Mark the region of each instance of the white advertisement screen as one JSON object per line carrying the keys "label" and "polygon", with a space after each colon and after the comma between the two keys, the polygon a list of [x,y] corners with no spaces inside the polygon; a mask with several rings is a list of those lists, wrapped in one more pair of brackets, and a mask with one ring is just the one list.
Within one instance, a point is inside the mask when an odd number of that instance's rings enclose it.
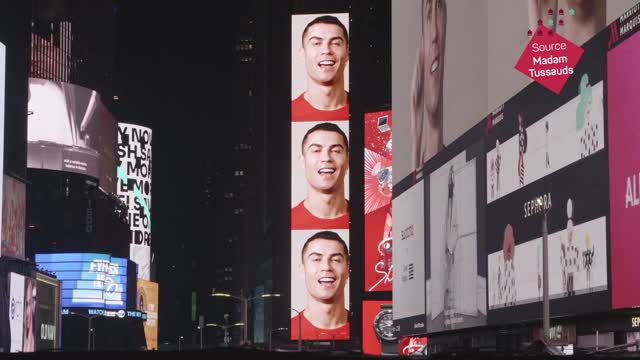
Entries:
{"label": "white advertisement screen", "polygon": [[25,276],[14,273],[10,273],[10,282],[9,295],[10,299],[9,306],[9,313],[11,336],[10,352],[23,352],[23,329],[24,315],[23,317],[24,306]]}
{"label": "white advertisement screen", "polygon": [[130,242],[130,259],[138,264],[138,278],[148,280],[150,276],[151,219],[151,187],[152,165],[152,132],[149,128],[131,124],[119,123],[118,128],[118,161],[117,174],[118,178],[117,191],[119,198],[129,207],[128,220],[132,232]]}

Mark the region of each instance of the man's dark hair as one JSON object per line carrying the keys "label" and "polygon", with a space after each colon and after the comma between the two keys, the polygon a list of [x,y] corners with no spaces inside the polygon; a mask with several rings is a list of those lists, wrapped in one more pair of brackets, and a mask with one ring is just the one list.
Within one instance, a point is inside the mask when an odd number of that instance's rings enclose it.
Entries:
{"label": "man's dark hair", "polygon": [[332,231],[320,231],[312,236],[308,239],[306,241],[302,249],[301,255],[301,259],[304,264],[304,254],[307,248],[309,243],[313,241],[318,239],[331,240],[339,242],[342,246],[346,257],[347,264],[349,264],[349,252],[348,247],[345,241],[336,233]]}
{"label": "man's dark hair", "polygon": [[349,39],[348,32],[346,28],[342,22],[336,17],[328,15],[323,15],[325,16],[320,16],[316,18],[307,24],[302,34],[302,44],[304,47],[304,39],[307,32],[310,27],[316,24],[330,24],[339,26],[342,29],[346,43],[348,48],[349,43]]}
{"label": "man's dark hair", "polygon": [[304,155],[304,145],[309,135],[314,132],[319,131],[324,131],[335,132],[341,135],[345,144],[346,148],[347,155],[349,151],[349,144],[348,139],[346,135],[339,126],[333,123],[327,122],[323,122],[325,123],[320,123],[314,126],[306,132],[303,138],[301,145],[302,152]]}

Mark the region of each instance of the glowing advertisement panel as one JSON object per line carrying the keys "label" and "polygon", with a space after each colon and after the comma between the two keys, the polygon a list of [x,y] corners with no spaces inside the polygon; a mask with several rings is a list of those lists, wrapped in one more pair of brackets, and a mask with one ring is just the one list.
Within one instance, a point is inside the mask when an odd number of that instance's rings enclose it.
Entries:
{"label": "glowing advertisement panel", "polygon": [[148,350],[157,349],[158,347],[158,342],[157,338],[158,334],[159,284],[154,282],[138,279],[137,282],[137,299],[136,304],[137,310],[146,313],[147,319],[144,324],[144,328],[147,347]]}
{"label": "glowing advertisement panel", "polygon": [[129,207],[128,221],[132,232],[130,242],[130,259],[138,264],[138,277],[145,280],[149,280],[150,272],[151,222],[151,186],[152,164],[152,151],[151,147],[152,137],[151,129],[137,125],[120,123],[118,127],[118,144],[117,191],[119,198]]}
{"label": "glowing advertisement panel", "polygon": [[637,241],[637,231],[636,226],[640,217],[640,165],[640,158],[637,153],[640,148],[640,116],[637,111],[637,95],[640,90],[638,83],[640,76],[640,70],[637,65],[640,60],[640,34],[636,33],[610,51],[607,56],[609,165],[609,185],[611,224],[611,263],[612,307],[616,309],[640,306],[640,289],[636,286],[630,285],[636,282],[636,275],[640,270],[640,266],[635,255],[640,250],[640,246]]}
{"label": "glowing advertisement panel", "polygon": [[108,309],[122,309],[126,308],[127,263],[126,259],[112,257],[105,254],[77,253],[66,253],[64,254],[36,254],[36,262],[41,268],[55,273],[58,279],[62,281],[61,290],[61,303],[63,307],[96,307]]}
{"label": "glowing advertisement panel", "polygon": [[427,332],[431,333],[486,325],[487,306],[486,301],[486,254],[483,228],[484,172],[483,166],[484,156],[484,143],[478,142],[452,158],[444,164],[428,175],[429,230],[425,245],[428,249],[426,277]]}
{"label": "glowing advertisement panel", "polygon": [[[514,68],[529,42],[536,40],[538,22],[575,45],[582,46],[604,29],[608,22],[638,1],[583,1],[577,2],[506,0],[477,1],[439,0],[405,0],[391,2],[392,105],[396,121],[394,125],[395,161],[394,185],[419,170],[425,163],[508,99],[531,83],[531,79]],[[575,11],[572,15],[565,6],[570,3]],[[548,53],[539,52],[541,58],[548,59]],[[562,68],[568,64],[562,63],[557,67]]]}
{"label": "glowing advertisement panel", "polygon": [[38,273],[36,282],[37,294],[35,321],[35,332],[36,350],[49,350],[57,348],[59,336],[58,308],[60,308],[59,291],[60,282],[54,278]]}
{"label": "glowing advertisement panel", "polygon": [[26,187],[24,183],[10,176],[4,175],[2,184],[4,197],[2,199],[2,225],[0,235],[1,239],[0,243],[1,247],[0,256],[24,259],[25,255],[25,228],[26,206]]}
{"label": "glowing advertisement panel", "polygon": [[[348,340],[350,336],[348,316],[349,292],[349,138],[348,68],[349,52],[349,13],[292,15],[291,72],[291,119],[292,123],[291,146],[291,309],[291,339],[297,339],[300,331],[302,340]],[[333,307],[332,316],[321,310],[328,302]],[[328,85],[332,90],[329,97],[320,94]]]}
{"label": "glowing advertisement panel", "polygon": [[[4,174],[4,149],[5,105],[5,89],[6,67],[6,46],[2,43],[0,43],[0,160],[0,174]],[[3,199],[3,177],[0,177],[0,200]],[[2,209],[0,206],[0,225],[2,225]],[[2,256],[2,252],[0,249],[0,256]]]}
{"label": "glowing advertisement panel", "polygon": [[29,277],[25,277],[24,297],[23,326],[23,352],[32,352],[36,351],[36,317],[37,291],[36,280]]}
{"label": "glowing advertisement panel", "polygon": [[505,103],[501,120],[489,133],[486,147],[488,284],[488,324],[499,324],[538,319],[542,318],[543,278],[543,241],[547,241],[548,277],[551,317],[605,311],[610,308],[610,287],[608,281],[607,219],[609,202],[607,187],[608,163],[605,138],[604,91],[605,52],[608,34],[602,32],[584,45],[585,53],[560,95],[556,95],[536,84],[529,86]]}
{"label": "glowing advertisement panel", "polygon": [[365,192],[364,196],[365,212],[365,284],[364,291],[392,291],[392,215],[391,211],[392,189],[392,145],[391,141],[392,125],[391,111],[381,111],[383,112],[366,113],[364,117],[364,135],[365,139],[364,166],[364,176]]}
{"label": "glowing advertisement panel", "polygon": [[[362,302],[362,353],[369,355],[381,355],[384,351],[384,355],[397,354],[398,346],[398,339],[394,336],[393,317],[390,301],[366,300]],[[382,348],[384,345],[385,349]]]}
{"label": "glowing advertisement panel", "polygon": [[115,193],[116,160],[115,156],[117,129],[117,123],[109,111],[102,102],[98,93],[90,89],[66,83],[34,78],[29,78],[28,124],[27,141],[28,139],[27,167],[32,168],[65,171],[86,175],[99,179],[100,185],[107,192]]}
{"label": "glowing advertisement panel", "polygon": [[426,333],[425,265],[425,183],[421,179],[414,185],[402,193],[395,196],[393,200],[393,212],[394,222],[392,232],[394,243],[394,249],[392,253],[393,271],[393,315],[394,325],[399,336],[407,335],[422,334]]}
{"label": "glowing advertisement panel", "polygon": [[23,348],[24,304],[25,276],[14,273],[9,273],[9,296],[10,300],[9,305],[10,306],[9,311],[10,329],[11,337],[10,352],[21,352]]}

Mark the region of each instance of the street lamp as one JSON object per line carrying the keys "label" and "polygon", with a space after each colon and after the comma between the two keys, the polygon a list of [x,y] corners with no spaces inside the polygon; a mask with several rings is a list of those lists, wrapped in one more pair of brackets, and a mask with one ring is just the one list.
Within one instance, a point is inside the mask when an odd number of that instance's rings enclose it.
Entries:
{"label": "street lamp", "polygon": [[205,327],[218,327],[224,330],[224,341],[225,345],[229,345],[229,329],[235,326],[244,326],[245,324],[240,322],[238,323],[227,325],[223,325],[215,323],[209,323],[205,324]]}
{"label": "street lamp", "polygon": [[241,310],[242,310],[241,323],[244,324],[242,340],[241,341],[241,345],[246,344],[248,337],[248,306],[249,302],[257,298],[263,298],[280,297],[281,295],[277,293],[270,293],[252,297],[246,297],[243,290],[241,288],[240,297],[226,293],[215,293],[215,288],[210,296],[217,297],[223,297],[232,298],[239,301],[242,307]]}
{"label": "street lamp", "polygon": [[91,335],[93,330],[92,327],[92,319],[97,317],[104,316],[102,315],[95,315],[91,316],[80,313],[74,312],[69,312],[70,315],[77,315],[82,317],[88,319],[88,336],[87,351],[91,351]]}
{"label": "street lamp", "polygon": [[301,311],[298,310],[293,308],[288,308],[291,310],[295,311],[298,315],[298,352],[301,352],[302,350],[302,337],[301,333],[302,329],[302,315]]}

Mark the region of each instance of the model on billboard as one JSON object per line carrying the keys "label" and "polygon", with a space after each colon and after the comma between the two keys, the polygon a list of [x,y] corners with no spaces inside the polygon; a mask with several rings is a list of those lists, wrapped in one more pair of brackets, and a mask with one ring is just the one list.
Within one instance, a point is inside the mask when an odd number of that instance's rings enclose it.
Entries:
{"label": "model on billboard", "polygon": [[35,337],[36,333],[35,328],[36,294],[36,284],[34,280],[30,278],[26,278],[25,281],[24,307],[23,334],[23,352],[33,352],[36,350],[35,343],[36,345]]}
{"label": "model on billboard", "polygon": [[412,83],[410,109],[413,138],[412,154],[414,171],[421,169],[423,164],[444,147],[443,138],[443,82],[447,16],[445,0],[424,0],[422,6],[422,21],[421,32]]}
{"label": "model on billboard", "polygon": [[534,31],[538,26],[539,21],[549,28],[565,38],[579,46],[583,44],[591,38],[606,25],[606,0],[529,0],[528,5],[529,30]]}
{"label": "model on billboard", "polygon": [[307,24],[302,34],[302,47],[299,51],[299,55],[303,59],[307,73],[307,87],[305,91],[292,101],[291,106],[292,121],[316,121],[349,120],[348,94],[345,89],[344,71],[349,59],[348,34],[346,27],[337,17],[326,15],[316,18]]}
{"label": "model on billboard", "polygon": [[580,252],[573,240],[574,236],[572,215],[573,211],[572,200],[568,198],[567,205],[567,215],[568,217],[566,231],[566,237],[563,237],[561,244],[561,261],[563,280],[563,289],[565,297],[575,295],[575,282],[577,275],[580,270],[579,256]]}
{"label": "model on billboard", "polygon": [[509,224],[507,224],[504,231],[503,238],[503,250],[498,256],[497,282],[496,287],[498,289],[497,298],[493,301],[497,304],[504,304],[504,306],[512,306],[516,304],[516,299],[517,295],[516,291],[515,274],[515,241],[513,227]]}
{"label": "model on billboard", "polygon": [[337,124],[325,122],[315,125],[304,135],[301,146],[302,152],[299,159],[307,181],[307,194],[304,200],[291,210],[291,229],[348,229],[349,223],[348,201],[345,197],[344,181],[349,165],[349,146],[347,137]]}
{"label": "model on billboard", "polygon": [[596,152],[599,148],[600,143],[599,134],[599,125],[597,120],[592,118],[592,110],[593,102],[592,89],[589,83],[589,78],[587,73],[582,75],[579,87],[579,102],[576,111],[576,129],[580,134],[580,150],[581,158],[584,158]]}
{"label": "model on billboard", "polygon": [[291,320],[291,338],[298,338],[298,327],[300,318],[301,338],[306,339],[343,340],[349,339],[349,331],[348,312],[345,306],[345,286],[349,277],[349,254],[347,244],[337,233],[330,231],[321,231],[310,237],[304,244],[301,254],[301,262],[298,268],[300,276],[304,278],[307,295],[307,306]]}
{"label": "model on billboard", "polygon": [[523,123],[522,115],[518,112],[518,136],[519,146],[518,167],[518,171],[519,181],[520,187],[524,186],[525,167],[524,162],[524,155],[527,149],[527,133],[526,128]]}
{"label": "model on billboard", "polygon": [[448,192],[445,217],[445,227],[444,231],[445,237],[445,278],[444,282],[445,286],[444,296],[445,312],[445,328],[454,328],[454,320],[456,312],[456,288],[454,272],[455,272],[455,254],[456,248],[459,238],[458,233],[457,210],[455,207],[454,190],[454,167],[451,165],[448,178]]}

